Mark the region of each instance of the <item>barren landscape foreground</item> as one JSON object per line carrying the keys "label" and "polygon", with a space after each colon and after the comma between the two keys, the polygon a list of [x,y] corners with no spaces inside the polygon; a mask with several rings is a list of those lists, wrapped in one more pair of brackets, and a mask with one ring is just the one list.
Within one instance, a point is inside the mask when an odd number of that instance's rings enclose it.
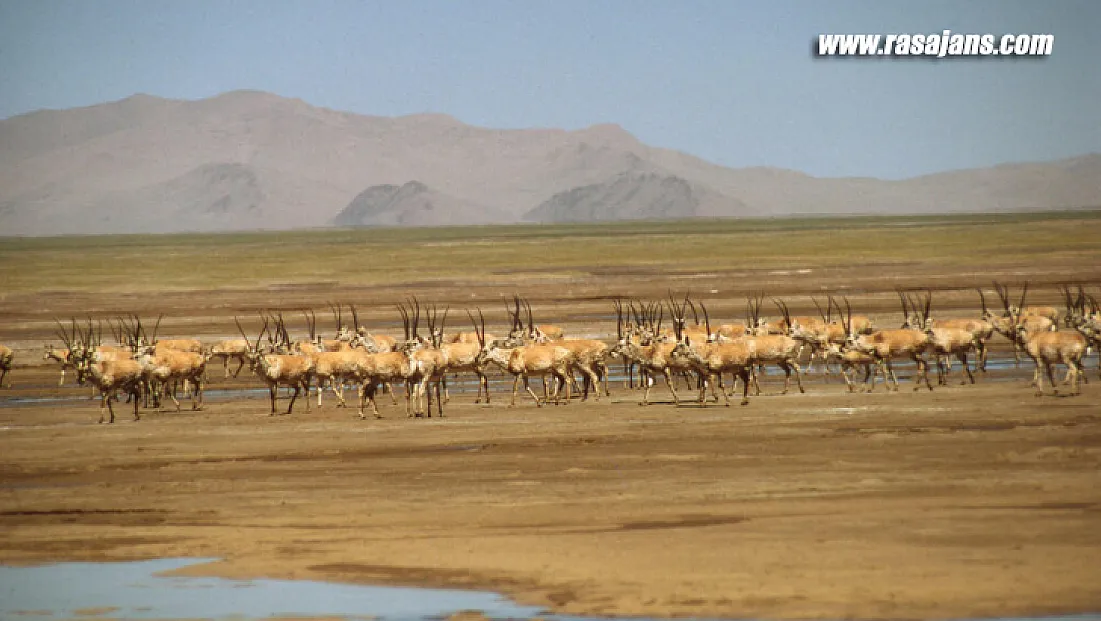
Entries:
{"label": "barren landscape foreground", "polygon": [[206,342],[236,335],[234,315],[258,330],[260,308],[284,308],[294,337],[305,336],[297,308],[315,308],[321,331],[332,336],[327,302],[355,303],[370,330],[402,336],[395,304],[409,296],[451,307],[447,330],[469,330],[463,308],[482,308],[490,333],[508,331],[502,301],[516,293],[530,299],[537,321],[560,324],[569,335],[614,340],[616,297],[661,300],[672,290],[706,302],[713,321],[743,320],[746,296],[761,292],[784,300],[796,314],[815,314],[810,295],[841,294],[883,328],[901,323],[896,287],[930,288],[936,317],[978,317],[978,286],[993,300],[992,281],[1029,286],[1029,303],[1063,305],[1057,285],[1073,281],[1096,293],[1101,283],[1100,211],[1037,215],[685,222],[201,235],[0,239],[0,342],[15,349],[15,368],[0,393],[0,564],[190,557],[225,559],[185,570],[203,575],[288,578],[488,589],[563,613],[731,618],[952,618],[1101,612],[1101,383],[1096,352],[1088,356],[1081,395],[1034,397],[1028,357],[1016,369],[1008,340],[994,336],[990,370],[962,387],[957,364],[947,386],[912,392],[912,368],[902,367],[900,392],[848,393],[838,376],[805,375],[806,394],[779,395],[783,375],[771,367],[748,406],[697,405],[682,383],[678,408],[659,379],[647,408],[616,374],[609,398],[538,408],[522,397],[512,409],[504,376],[495,376],[491,404],[474,405],[473,383],[456,382],[443,418],[410,419],[384,395],[381,420],[363,420],[325,395],[325,407],[268,417],[267,391],[248,372],[226,379],[220,364],[209,364],[206,407],[201,411],[144,410],[136,423],[120,403],[115,425],[96,425],[98,403],[42,359],[43,343],[56,344],[54,318],[164,315],[162,337],[195,336]]}

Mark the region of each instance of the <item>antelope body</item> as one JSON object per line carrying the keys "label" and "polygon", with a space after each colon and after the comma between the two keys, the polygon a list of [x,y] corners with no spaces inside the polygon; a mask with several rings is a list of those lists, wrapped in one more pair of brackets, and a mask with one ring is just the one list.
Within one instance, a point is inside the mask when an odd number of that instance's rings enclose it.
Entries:
{"label": "antelope body", "polygon": [[1074,330],[1030,332],[1022,325],[1019,329],[1020,338],[1025,351],[1033,360],[1036,366],[1034,374],[1034,382],[1036,386],[1036,396],[1041,396],[1043,391],[1041,367],[1052,385],[1053,392],[1058,393],[1051,369],[1055,363],[1064,364],[1068,370],[1068,379],[1072,380],[1071,395],[1080,394],[1081,361],[1087,350],[1088,342],[1086,336]]}
{"label": "antelope body", "polygon": [[144,377],[143,368],[139,362],[131,359],[103,361],[97,361],[86,358],[77,364],[78,382],[82,384],[89,380],[102,394],[99,424],[104,422],[103,412],[106,408],[110,415],[110,423],[114,422],[115,418],[111,402],[116,399],[116,393],[121,390],[128,393],[133,403],[134,420],[140,420],[138,405]]}
{"label": "antelope body", "polygon": [[58,362],[61,366],[61,373],[58,385],[60,387],[64,385],[64,381],[67,370],[75,368],[75,364],[73,352],[69,349],[58,349],[46,344],[44,354],[44,360]]}
{"label": "antelope body", "polygon": [[[750,368],[754,361],[751,348],[746,341],[737,341],[729,343],[702,343],[697,345],[689,337],[676,344],[670,355],[675,359],[683,359],[693,364],[708,379],[700,385],[699,404],[706,406],[706,387],[710,383],[713,395],[717,401],[716,387],[723,373],[733,373],[743,381],[743,394],[741,405],[749,404],[748,393],[750,381]],[[729,398],[724,389],[722,393],[726,407],[730,405]]]}
{"label": "antelope body", "polygon": [[4,388],[4,380],[9,372],[11,371],[13,365],[14,351],[9,347],[4,345],[0,345],[0,388]]}
{"label": "antelope body", "polygon": [[220,358],[222,362],[224,371],[224,377],[228,378],[230,375],[228,368],[230,360],[236,360],[239,364],[232,376],[236,378],[239,374],[242,368],[248,363],[249,344],[246,339],[224,339],[215,343],[210,347],[209,354],[211,358]]}
{"label": "antelope body", "polygon": [[146,384],[153,387],[154,406],[159,405],[160,392],[165,391],[175,404],[176,410],[180,412],[180,404],[172,390],[168,390],[169,384],[180,381],[189,382],[193,387],[191,392],[192,410],[202,409],[203,399],[203,377],[207,360],[205,355],[192,352],[158,348],[147,348],[134,358],[141,367]]}

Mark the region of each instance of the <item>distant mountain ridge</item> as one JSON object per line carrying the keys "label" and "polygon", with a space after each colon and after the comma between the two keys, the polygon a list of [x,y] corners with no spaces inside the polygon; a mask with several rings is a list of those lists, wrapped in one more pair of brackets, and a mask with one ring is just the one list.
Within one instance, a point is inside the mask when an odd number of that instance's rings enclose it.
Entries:
{"label": "distant mountain ridge", "polygon": [[383,118],[337,111],[258,91],[236,91],[192,102],[141,95],[89,107],[30,113],[0,121],[0,229],[6,234],[203,231],[308,227],[579,221],[654,218],[770,216],[797,214],[927,213],[1079,208],[1101,206],[1101,155],[1094,154],[1052,162],[1013,164],[892,181],[864,178],[819,179],[794,171],[770,168],[726,168],[678,151],[647,146],[617,124],[601,124],[578,130],[546,129],[501,130],[470,126],[442,113]]}

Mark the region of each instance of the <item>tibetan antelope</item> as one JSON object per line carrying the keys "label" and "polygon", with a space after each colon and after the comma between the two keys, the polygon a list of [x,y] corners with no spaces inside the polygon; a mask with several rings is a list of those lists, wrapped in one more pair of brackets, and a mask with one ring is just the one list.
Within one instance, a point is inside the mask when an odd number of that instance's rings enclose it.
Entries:
{"label": "tibetan antelope", "polygon": [[870,392],[874,387],[875,378],[879,369],[874,356],[854,349],[846,349],[835,343],[828,343],[825,355],[836,359],[840,362],[841,374],[846,383],[847,388],[850,393],[855,391],[854,379],[858,368],[864,371],[864,376],[862,380],[862,392]]}
{"label": "tibetan antelope", "polygon": [[1015,366],[1020,366],[1020,353],[1023,345],[1020,340],[1018,328],[1023,325],[1028,332],[1037,332],[1055,330],[1056,322],[1046,315],[1050,307],[1028,307],[1024,305],[1028,289],[1028,282],[1024,284],[1020,300],[1015,306],[1011,302],[1008,287],[994,282],[994,286],[1003,305],[1004,313],[1001,318],[994,317],[988,310],[984,310],[983,318],[992,324],[994,330],[1000,333],[1013,343]]}
{"label": "tibetan antelope", "polygon": [[233,373],[234,378],[238,377],[241,370],[248,361],[249,345],[247,339],[223,339],[213,344],[208,351],[210,358],[220,358],[223,365],[224,375],[225,379],[230,377],[230,373],[228,369],[230,360],[234,360],[238,362],[238,367]]}
{"label": "tibetan antelope", "polygon": [[544,377],[544,401],[548,400],[546,377],[551,376],[557,383],[554,393],[555,405],[560,404],[560,392],[565,388],[567,405],[570,398],[570,383],[568,378],[573,355],[570,351],[555,344],[526,344],[522,336],[512,336],[508,338],[485,343],[479,355],[479,363],[483,365],[492,362],[514,376],[512,395],[509,407],[514,407],[521,380],[538,407],[543,405],[531,388],[529,381],[532,376]]}
{"label": "tibetan antelope", "polygon": [[[928,366],[923,356],[929,345],[929,337],[923,330],[901,328],[879,330],[867,335],[857,333],[855,328],[848,318],[851,314],[851,306],[845,298],[846,310],[845,327],[848,335],[846,343],[847,348],[872,355],[876,360],[879,367],[885,366],[885,384],[890,391],[890,380],[894,380],[894,391],[899,391],[899,383],[894,371],[892,362],[893,358],[908,357],[917,364],[914,391],[918,390],[923,379],[927,388],[932,392],[932,386],[928,377]],[[928,316],[928,308],[922,321]],[[907,308],[904,308],[904,320]]]}
{"label": "tibetan antelope", "polygon": [[649,406],[649,396],[656,375],[660,374],[666,381],[676,406],[680,404],[673,377],[673,372],[696,372],[695,364],[685,358],[673,358],[672,353],[677,343],[673,340],[669,340],[647,334],[641,339],[627,331],[624,319],[620,313],[617,328],[618,343],[611,349],[610,354],[623,357],[634,362],[639,367],[639,375],[644,391],[639,405]]}
{"label": "tibetan antelope", "polygon": [[[45,345],[44,354],[44,360],[58,362],[62,368],[58,384],[59,389],[64,385],[67,370],[71,369],[75,372],[78,361],[86,352],[86,347],[77,340],[78,329],[73,318],[71,326],[71,332],[64,327],[61,322],[55,319],[58,326],[57,334],[63,343],[72,344],[63,348],[59,349],[51,345]],[[95,398],[97,389],[93,386],[91,390],[91,397]]]}
{"label": "tibetan antelope", "polygon": [[[751,353],[755,365],[774,364],[780,367],[785,373],[785,381],[782,394],[787,394],[793,371],[800,393],[806,393],[801,381],[801,370],[797,362],[802,345],[800,341],[786,334],[774,334],[767,331],[779,329],[778,325],[771,327],[760,319],[760,298],[749,305],[752,314],[749,322],[760,327],[757,334],[743,337],[734,341],[744,343]],[[773,300],[784,317],[783,325],[789,326],[793,324],[786,304],[777,300]],[[760,395],[760,389],[755,378],[756,394]],[[705,321],[708,321],[708,312],[704,309]]]}
{"label": "tibetan antelope", "polygon": [[[416,371],[415,365],[409,352],[405,351],[370,353],[358,359],[359,365],[356,372],[356,378],[360,381],[359,396],[359,414],[361,419],[366,419],[364,412],[365,404],[370,403],[376,419],[381,418],[374,396],[380,386],[396,382],[409,380],[415,377]],[[407,398],[407,413],[411,414],[410,405]]]}
{"label": "tibetan antelope", "polygon": [[[307,357],[291,354],[266,353],[261,349],[260,341],[269,330],[269,320],[265,316],[262,329],[254,342],[249,341],[249,351],[247,355],[250,368],[269,388],[271,406],[270,415],[275,415],[278,386],[293,386],[294,392],[290,400],[286,414],[291,414],[296,399],[304,389],[306,393],[306,411],[309,412],[309,387],[313,370],[313,362]],[[283,326],[276,326],[282,341],[274,349],[286,348],[288,340]],[[235,322],[243,337],[248,341],[248,337],[236,316]],[[269,341],[274,341],[269,333]]]}
{"label": "tibetan antelope", "polygon": [[0,344],[0,388],[5,387],[4,380],[12,368],[13,364],[14,352],[10,347]]}
{"label": "tibetan antelope", "polygon": [[61,365],[61,372],[58,387],[63,386],[67,370],[74,368],[73,352],[66,348],[58,349],[51,345],[47,344],[44,349],[44,354],[43,359],[46,361],[52,361]]}
{"label": "tibetan antelope", "polygon": [[426,399],[426,416],[431,418],[432,395],[436,394],[437,414],[442,417],[444,382],[447,364],[445,353],[441,349],[443,334],[449,307],[445,308],[441,319],[435,304],[426,308],[426,319],[429,330],[429,338],[425,339],[417,334],[419,315],[419,304],[414,296],[414,303],[418,305],[415,312],[411,339],[406,339],[416,371],[416,382],[414,382],[414,415],[419,416],[419,399]]}
{"label": "tibetan antelope", "polygon": [[[466,310],[475,332],[462,334],[473,334],[476,339],[473,343],[462,340],[453,340],[448,343],[441,343],[439,348],[443,354],[446,373],[473,373],[478,378],[478,392],[474,404],[480,404],[484,391],[486,404],[490,403],[489,382],[485,373],[486,369],[479,360],[479,355],[488,339],[493,336],[485,333],[484,317],[479,307],[478,313],[481,324],[475,321],[473,314]],[[445,388],[444,399],[449,399]]]}
{"label": "tibetan antelope", "polygon": [[372,333],[365,327],[358,325],[358,316],[355,306],[350,306],[355,324],[356,339],[353,339],[353,344],[360,346],[372,353],[381,353],[397,351],[399,343],[393,336]]}
{"label": "tibetan antelope", "polygon": [[[561,327],[550,324],[534,324],[529,322],[528,331],[528,337],[531,342],[538,344],[544,344],[562,340],[565,336],[565,332]],[[524,298],[523,303],[530,318],[532,312],[530,302]]]}
{"label": "tibetan antelope", "polygon": [[152,389],[153,407],[159,407],[162,390],[175,403],[177,413],[180,409],[180,404],[170,386],[181,381],[191,384],[192,410],[201,410],[203,405],[203,380],[207,358],[204,354],[187,351],[183,351],[147,346],[135,354],[134,359],[140,364],[146,382]]}
{"label": "tibetan antelope", "polygon": [[524,300],[528,321],[527,325],[530,342],[536,344],[554,344],[562,347],[571,352],[569,380],[574,383],[573,370],[580,371],[583,377],[583,391],[582,400],[587,400],[591,388],[595,391],[595,399],[599,401],[600,383],[603,377],[605,393],[610,396],[607,384],[608,371],[605,361],[609,348],[603,341],[592,339],[565,339],[560,332],[554,333],[560,335],[556,338],[550,338],[544,326],[534,324],[531,304]]}
{"label": "tibetan antelope", "polygon": [[[141,420],[138,411],[140,396],[144,385],[143,370],[140,364],[132,359],[104,360],[96,360],[91,349],[83,345],[79,345],[67,338],[63,338],[65,346],[71,351],[78,352],[74,361],[78,384],[83,385],[90,383],[101,393],[100,415],[99,424],[104,422],[104,410],[108,411],[110,416],[109,423],[113,423],[115,419],[112,403],[117,397],[118,391],[126,391],[133,404],[134,420]],[[82,339],[87,343],[91,336]]]}
{"label": "tibetan antelope", "polygon": [[94,361],[89,358],[82,358],[77,365],[77,380],[82,385],[89,381],[102,394],[99,423],[103,423],[103,410],[109,410],[111,424],[115,419],[111,402],[117,399],[118,390],[127,392],[133,403],[134,420],[140,420],[138,409],[140,397],[143,387],[143,368],[137,360],[127,359],[108,361]]}
{"label": "tibetan antelope", "polygon": [[[827,310],[823,311],[815,298],[811,299],[819,313],[820,317],[792,317],[788,334],[793,338],[800,341],[810,349],[810,358],[806,372],[810,372],[816,358],[821,358],[825,375],[830,375],[829,362],[830,357],[836,357],[833,346],[837,346],[838,350],[845,343],[846,335],[842,322],[833,319],[834,300],[832,295],[827,297]],[[838,316],[842,314],[838,306]]]}
{"label": "tibetan antelope", "polygon": [[[957,318],[948,318],[946,319],[931,319],[931,327],[935,329],[964,330],[970,334],[976,354],[976,368],[980,371],[985,372],[988,352],[987,342],[992,336],[995,331],[995,325],[987,319]],[[911,315],[902,327],[915,327],[919,325],[920,319],[917,306],[911,303]],[[980,298],[986,315],[985,297],[980,289]],[[938,372],[942,361],[938,359]],[[950,370],[950,362],[945,364]],[[932,294],[927,291],[928,296]]]}
{"label": "tibetan antelope", "polygon": [[203,350],[203,345],[199,339],[187,338],[181,338],[179,339],[160,339],[154,344],[157,348],[178,351],[194,353],[201,353]]}
{"label": "tibetan antelope", "polygon": [[[929,347],[936,359],[937,367],[938,385],[947,385],[947,376],[950,369],[949,357],[954,355],[962,365],[968,380],[962,380],[961,385],[975,382],[967,357],[970,351],[977,348],[974,320],[965,319],[957,321],[953,320],[937,321],[928,317],[933,292],[926,290],[924,306],[927,314],[923,317],[915,313],[906,320],[902,327],[921,329],[929,336]],[[908,299],[910,308],[915,311],[920,307],[907,295],[902,302],[905,308]],[[900,297],[904,294],[899,292]]]}
{"label": "tibetan antelope", "polygon": [[1053,365],[1059,363],[1064,364],[1068,370],[1067,375],[1072,384],[1071,395],[1080,394],[1080,380],[1082,376],[1081,361],[1088,348],[1088,340],[1086,336],[1076,331],[1067,330],[1057,331],[1031,331],[1024,322],[1017,326],[1019,339],[1026,353],[1035,363],[1034,381],[1037,397],[1042,396],[1043,390],[1041,367],[1051,383],[1054,394],[1058,393],[1053,375]]}
{"label": "tibetan antelope", "polygon": [[[732,373],[742,381],[743,387],[742,405],[749,404],[748,391],[751,380],[750,373],[754,358],[749,341],[744,338],[727,343],[705,342],[697,342],[679,331],[680,323],[675,321],[674,325],[678,326],[677,341],[670,354],[671,359],[686,361],[695,367],[703,378],[699,387],[699,403],[706,408],[706,388],[710,383],[713,397],[718,401],[717,388],[724,373]],[[701,302],[701,308],[704,312],[706,329],[710,334],[710,326],[706,310]],[[725,405],[730,406],[729,397],[726,390],[721,390]]]}

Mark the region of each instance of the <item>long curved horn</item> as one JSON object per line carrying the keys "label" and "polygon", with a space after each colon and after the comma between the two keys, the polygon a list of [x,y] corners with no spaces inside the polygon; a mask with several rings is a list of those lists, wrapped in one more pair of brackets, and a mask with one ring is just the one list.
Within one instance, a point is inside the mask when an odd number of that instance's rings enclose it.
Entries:
{"label": "long curved horn", "polygon": [[823,311],[820,305],[812,295],[811,299],[819,314],[823,321],[828,324],[829,322],[829,318],[826,312]]}
{"label": "long curved horn", "polygon": [[617,299],[613,301],[613,307],[617,315],[617,340],[622,340],[623,336],[623,328],[622,305],[620,301]]}
{"label": "long curved horn", "polygon": [[907,305],[907,301],[902,290],[900,288],[896,290],[900,300],[902,307],[902,312],[904,319],[909,319],[910,310]]}
{"label": "long curved horn", "polygon": [[398,304],[397,307],[402,318],[403,323],[404,337],[407,343],[410,339],[410,323],[408,313],[405,308],[403,304]]}
{"label": "long curved horn", "polygon": [[[846,306],[846,314],[844,320],[845,324],[844,326],[847,335],[852,335],[852,312],[850,303],[847,296],[843,296]],[[840,307],[838,304],[838,309],[840,313]]]}
{"label": "long curved horn", "polygon": [[152,338],[149,343],[151,346],[157,342],[157,335],[159,328],[159,326],[165,314],[161,313],[158,317],[155,323]]}

